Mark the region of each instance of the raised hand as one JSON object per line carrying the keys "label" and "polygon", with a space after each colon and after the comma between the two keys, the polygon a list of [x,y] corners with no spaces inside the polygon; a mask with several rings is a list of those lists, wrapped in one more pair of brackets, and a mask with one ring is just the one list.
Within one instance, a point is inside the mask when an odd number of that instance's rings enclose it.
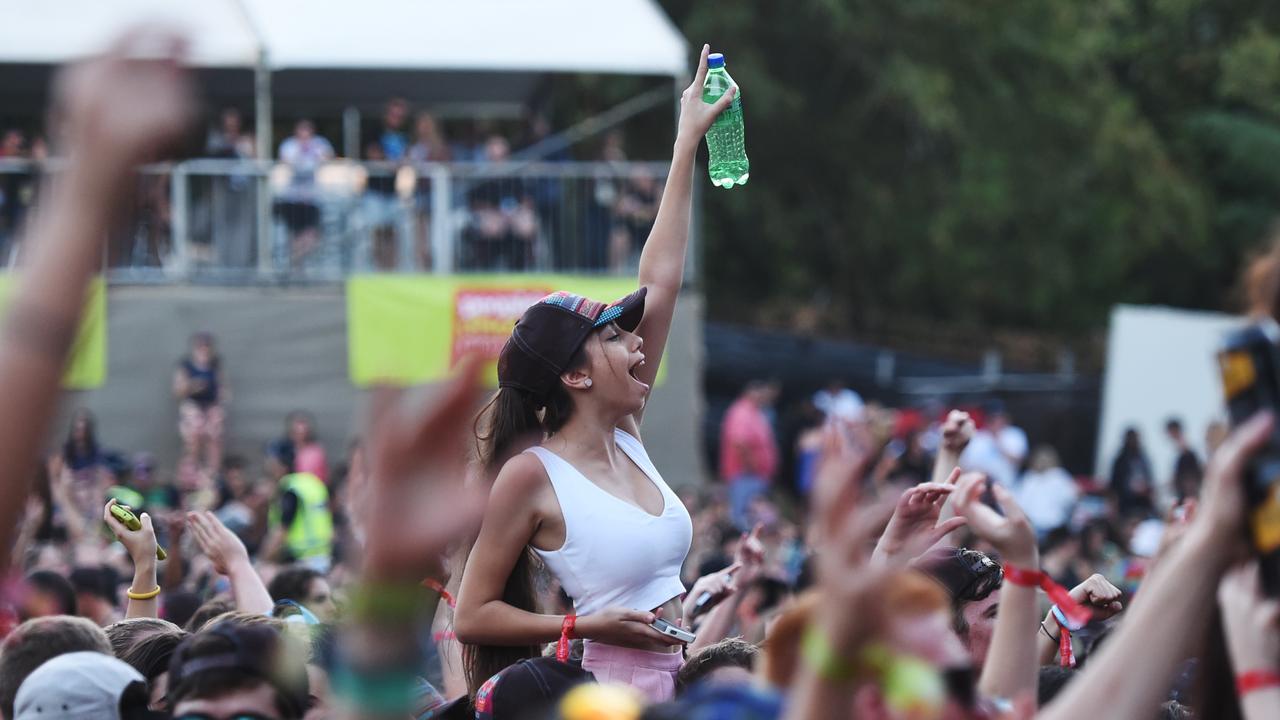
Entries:
{"label": "raised hand", "polygon": [[705,595],[714,598],[731,594],[737,591],[739,585],[734,578],[741,568],[741,564],[736,563],[728,568],[702,576],[695,581],[686,595],[683,605],[683,616],[687,619],[692,618],[697,609],[697,602]]}
{"label": "raised hand", "polygon": [[882,607],[876,600],[883,581],[892,570],[868,566],[870,541],[892,510],[888,503],[860,507],[860,486],[869,461],[869,453],[853,444],[841,429],[830,425],[825,431],[823,456],[816,475],[810,514],[814,519],[818,553],[816,566],[823,603],[819,612],[821,624],[836,650],[848,657],[883,624]]}
{"label": "raised hand", "polygon": [[1123,606],[1120,600],[1123,594],[1121,590],[1108,581],[1102,574],[1094,574],[1069,591],[1069,595],[1078,603],[1088,607],[1092,610],[1092,620],[1105,620],[1117,614],[1123,610]]}
{"label": "raised hand", "polygon": [[944,538],[948,534],[967,524],[967,518],[958,516],[938,523],[939,516],[948,497],[953,493],[954,487],[948,484],[932,483],[922,483],[906,490],[898,499],[894,512],[873,553],[873,559],[882,562],[888,562],[902,556],[914,557],[924,552]]}
{"label": "raised hand", "polygon": [[448,545],[476,525],[483,510],[484,494],[475,487],[466,487],[468,444],[472,427],[470,420],[479,398],[478,376],[480,361],[474,357],[464,360],[455,377],[440,387],[437,393],[425,403],[410,408],[397,391],[381,390],[362,463],[367,463],[368,476],[359,480],[363,496],[356,511],[365,534],[365,577],[387,581],[417,581],[439,571],[443,553]]}
{"label": "raised hand", "polygon": [[960,410],[951,410],[941,428],[941,447],[943,451],[957,456],[963,452],[975,433],[975,424],[968,413]]}
{"label": "raised hand", "polygon": [[71,155],[91,150],[95,157],[106,161],[105,169],[115,173],[158,158],[166,151],[172,150],[189,127],[194,115],[193,89],[181,66],[186,50],[186,41],[179,35],[155,28],[139,27],[125,34],[103,55],[70,67],[57,77],[54,95],[54,110],[64,122]]}
{"label": "raised hand", "polygon": [[104,521],[114,533],[129,554],[135,567],[149,564],[154,567],[157,554],[157,542],[151,518],[149,514],[145,512],[138,516],[140,528],[136,530],[130,530],[111,513],[111,508],[117,504],[116,499],[112,499],[104,506],[103,515]]}
{"label": "raised hand", "polygon": [[216,572],[228,577],[232,586],[233,596],[237,609],[248,612],[266,614],[273,608],[273,601],[262,580],[252,565],[243,542],[212,513],[207,511],[187,513],[186,517],[190,532]]}
{"label": "raised hand", "polygon": [[211,562],[216,572],[223,575],[231,575],[234,570],[250,563],[247,551],[242,541],[210,511],[188,512],[186,518],[191,532],[202,552]]}
{"label": "raised hand", "polygon": [[[1011,494],[1003,486],[991,483],[983,473],[968,473],[961,476],[954,491],[954,507],[957,515],[966,519],[971,530],[997,550],[1005,561],[1026,569],[1038,570],[1038,552],[1034,530],[1026,516]],[[996,500],[1004,511],[1003,516],[981,501],[980,496],[989,483]]]}
{"label": "raised hand", "polygon": [[1245,510],[1243,476],[1250,457],[1267,442],[1276,421],[1270,412],[1261,412],[1251,418],[1231,433],[1210,460],[1192,526],[1188,531],[1200,533],[1205,545],[1220,553],[1220,557],[1242,557],[1247,551],[1244,528]]}
{"label": "raised hand", "polygon": [[714,103],[708,104],[702,100],[703,85],[708,72],[707,61],[710,46],[703,44],[698,69],[692,82],[681,94],[679,123],[676,141],[685,140],[697,143],[704,136],[721,112],[731,104],[737,93],[737,87],[733,86]]}

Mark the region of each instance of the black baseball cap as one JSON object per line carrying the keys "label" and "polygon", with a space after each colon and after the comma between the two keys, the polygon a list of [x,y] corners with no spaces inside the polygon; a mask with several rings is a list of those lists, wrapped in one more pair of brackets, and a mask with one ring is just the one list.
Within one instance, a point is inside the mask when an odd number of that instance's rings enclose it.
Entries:
{"label": "black baseball cap", "polygon": [[943,547],[933,549],[912,563],[912,567],[938,582],[946,591],[954,606],[984,599],[1002,585],[1003,571],[998,561],[982,552],[966,548]]}
{"label": "black baseball cap", "polygon": [[486,682],[477,692],[474,702],[477,720],[519,720],[548,717],[547,713],[573,688],[584,683],[596,682],[594,675],[578,666],[563,662],[552,656],[523,660],[501,671]]}
{"label": "black baseball cap", "polygon": [[625,331],[634,331],[643,317],[647,288],[643,287],[610,305],[562,291],[547,296],[525,311],[499,355],[497,367],[499,387],[522,390],[542,399],[548,395],[590,333],[608,324],[615,323]]}

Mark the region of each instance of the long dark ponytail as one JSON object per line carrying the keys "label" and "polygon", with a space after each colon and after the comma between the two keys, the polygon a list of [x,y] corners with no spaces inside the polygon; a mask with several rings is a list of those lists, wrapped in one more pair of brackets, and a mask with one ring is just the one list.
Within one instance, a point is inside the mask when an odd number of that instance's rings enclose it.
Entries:
{"label": "long dark ponytail", "polygon": [[[475,419],[476,457],[486,476],[492,480],[508,460],[560,430],[572,415],[572,399],[562,384],[556,383],[545,398],[539,398],[528,392],[512,388],[500,388]],[[537,657],[542,653],[539,645],[503,646],[462,644],[462,652],[464,671],[469,693],[473,696],[487,680],[502,670],[524,659]],[[539,613],[539,582],[541,563],[527,546],[521,552],[504,586],[502,601],[518,609]],[[585,362],[585,352],[580,348],[570,364],[570,369],[580,368]]]}

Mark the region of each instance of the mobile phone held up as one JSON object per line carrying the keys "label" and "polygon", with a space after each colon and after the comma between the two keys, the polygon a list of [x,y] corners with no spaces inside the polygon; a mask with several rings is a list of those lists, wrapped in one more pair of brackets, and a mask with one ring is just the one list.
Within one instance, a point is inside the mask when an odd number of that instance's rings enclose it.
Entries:
{"label": "mobile phone held up", "polygon": [[678,640],[686,644],[692,643],[696,639],[695,635],[658,617],[650,626],[663,634]]}
{"label": "mobile phone held up", "polygon": [[[1218,356],[1224,394],[1231,426],[1236,427],[1261,410],[1280,411],[1280,325],[1268,318],[1231,332],[1226,336]],[[1245,498],[1249,539],[1259,559],[1264,592],[1270,597],[1280,597],[1280,423],[1264,446],[1250,459],[1245,472]]]}
{"label": "mobile phone held up", "polygon": [[[110,507],[110,511],[115,518],[128,529],[132,531],[136,531],[141,529],[141,522],[133,513],[129,506],[118,503]],[[165,560],[168,554],[157,544],[156,556],[158,560]]]}

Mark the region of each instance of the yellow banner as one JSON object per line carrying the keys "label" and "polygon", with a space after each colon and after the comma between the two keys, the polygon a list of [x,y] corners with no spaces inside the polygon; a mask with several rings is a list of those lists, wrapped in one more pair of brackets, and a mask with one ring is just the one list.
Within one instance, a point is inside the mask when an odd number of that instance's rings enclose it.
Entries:
{"label": "yellow banner", "polygon": [[[84,313],[62,381],[63,389],[84,390],[98,388],[105,382],[107,369],[106,293],[104,280],[96,277],[89,286]],[[0,312],[4,311],[17,284],[18,276],[12,273],[0,273]]]}
{"label": "yellow banner", "polygon": [[443,379],[461,357],[475,352],[490,360],[487,376],[492,386],[496,384],[496,358],[520,315],[533,303],[555,290],[564,290],[608,303],[618,299],[637,289],[635,279],[600,278],[560,275],[470,275],[450,276],[369,274],[351,276],[346,285],[349,369],[351,382],[359,388],[375,384],[414,385]]}

